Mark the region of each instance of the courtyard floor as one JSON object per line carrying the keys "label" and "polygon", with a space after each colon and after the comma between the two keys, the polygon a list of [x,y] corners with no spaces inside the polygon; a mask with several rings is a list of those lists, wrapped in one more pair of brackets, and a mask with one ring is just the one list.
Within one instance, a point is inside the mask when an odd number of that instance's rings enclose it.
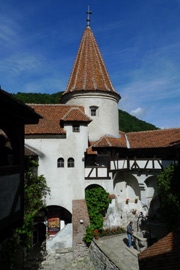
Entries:
{"label": "courtyard floor", "polygon": [[[104,237],[94,241],[95,243],[108,258],[121,270],[139,270],[138,263],[137,252],[134,248],[129,249],[127,246],[127,234],[120,234],[122,235]],[[24,266],[24,270],[68,270],[72,269],[77,270],[95,270],[93,263],[89,256],[77,260],[73,260],[72,253],[67,253],[63,255],[47,255],[42,257],[38,255],[38,250],[34,250],[28,258]],[[95,269],[98,270],[100,269]]]}

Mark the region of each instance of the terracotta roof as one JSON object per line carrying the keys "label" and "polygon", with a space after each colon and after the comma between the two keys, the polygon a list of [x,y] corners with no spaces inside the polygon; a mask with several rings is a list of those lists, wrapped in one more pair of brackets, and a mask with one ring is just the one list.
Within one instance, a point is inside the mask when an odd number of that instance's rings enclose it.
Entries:
{"label": "terracotta roof", "polygon": [[87,122],[91,122],[92,120],[79,108],[70,108],[70,110],[65,114],[61,120],[62,121],[69,122],[67,121],[72,121]]}
{"label": "terracotta roof", "polygon": [[112,92],[116,94],[120,97],[118,93],[115,90],[110,79],[109,75],[104,62],[100,51],[91,28],[87,26],[84,32],[82,37],[77,55],[74,64],[70,77],[66,90],[63,95],[70,92],[85,90],[89,91],[96,90]]}
{"label": "terracotta roof", "polygon": [[86,150],[86,154],[89,155],[96,155],[97,153],[97,151],[93,151],[92,148],[92,146],[89,146]]}
{"label": "terracotta roof", "polygon": [[[83,117],[85,118],[84,110],[83,106],[62,105],[56,104],[57,105],[47,104],[29,104],[35,111],[36,112],[43,116],[43,120],[41,118],[38,125],[26,125],[25,129],[25,133],[26,135],[45,134],[64,134],[66,133],[64,129],[60,126],[60,121],[72,108],[74,109],[79,108],[82,112]],[[73,116],[74,122],[75,120],[75,113]],[[78,119],[80,114],[80,112],[77,117]]]}
{"label": "terracotta roof", "polygon": [[177,144],[180,139],[180,128],[174,128],[170,129],[159,130],[149,131],[126,133],[130,146],[130,148],[155,148],[172,146],[173,144]]}
{"label": "terracotta roof", "polygon": [[179,146],[180,144],[180,128],[176,128],[172,129],[166,129],[162,130],[146,131],[139,132],[125,133],[119,130],[120,138],[117,138],[111,137],[107,135],[102,136],[98,141],[92,143],[93,148],[94,147],[121,147],[125,148],[126,147],[131,149],[148,148],[157,148],[175,146]]}
{"label": "terracotta roof", "polygon": [[123,147],[123,148],[127,147],[126,139],[125,137],[125,133],[121,131],[119,132],[120,134],[120,138],[116,138],[105,135],[103,136],[97,141],[93,143],[92,147],[99,147],[97,148],[102,147]]}
{"label": "terracotta roof", "polygon": [[170,270],[175,269],[179,270],[180,268],[180,229],[178,229],[173,232],[169,233],[168,235],[161,239],[150,247],[144,251],[139,254],[139,262],[140,270]]}
{"label": "terracotta roof", "polygon": [[27,156],[34,156],[34,157],[38,156],[38,154],[28,148],[27,147],[26,145],[24,148],[24,155]]}

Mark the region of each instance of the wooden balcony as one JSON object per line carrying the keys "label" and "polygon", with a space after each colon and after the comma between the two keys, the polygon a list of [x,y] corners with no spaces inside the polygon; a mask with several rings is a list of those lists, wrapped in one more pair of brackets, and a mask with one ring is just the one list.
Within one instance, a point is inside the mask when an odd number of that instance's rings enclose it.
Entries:
{"label": "wooden balcony", "polygon": [[138,158],[131,159],[127,158],[122,158],[124,159],[121,159],[110,161],[110,167],[109,172],[126,171],[132,171],[144,173],[147,172],[153,172],[162,171],[164,167],[165,167],[170,164],[175,163],[175,161],[164,160],[157,158],[152,158],[148,159]]}

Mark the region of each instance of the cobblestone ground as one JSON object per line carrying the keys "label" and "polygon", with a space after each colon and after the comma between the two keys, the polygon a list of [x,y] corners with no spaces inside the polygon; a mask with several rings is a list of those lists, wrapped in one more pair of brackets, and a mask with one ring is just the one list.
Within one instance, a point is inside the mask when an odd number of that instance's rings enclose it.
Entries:
{"label": "cobblestone ground", "polygon": [[79,259],[73,260],[73,256],[72,252],[62,254],[49,255],[42,251],[35,249],[34,250],[27,258],[26,263],[25,261],[23,270],[71,270],[69,269],[76,270],[93,270],[95,269],[91,260],[89,256],[84,257]]}
{"label": "cobblestone ground", "polygon": [[50,258],[41,264],[40,270],[71,270],[69,269],[78,270],[94,270],[94,267],[92,262],[89,257],[85,257],[77,260],[72,260],[72,258],[65,257],[61,257],[61,258],[52,259],[52,261]]}

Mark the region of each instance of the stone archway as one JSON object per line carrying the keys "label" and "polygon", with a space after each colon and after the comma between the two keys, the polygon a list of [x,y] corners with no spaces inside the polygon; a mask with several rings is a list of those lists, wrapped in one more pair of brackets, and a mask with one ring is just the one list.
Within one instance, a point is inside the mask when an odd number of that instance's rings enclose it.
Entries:
{"label": "stone archway", "polygon": [[105,191],[104,187],[98,184],[90,184],[92,185],[88,185],[85,189],[85,190],[90,189],[97,188],[95,187],[100,187],[104,189]]}
{"label": "stone archway", "polygon": [[115,176],[113,184],[114,188],[114,192],[119,202],[126,201],[124,200],[129,199],[133,203],[136,198],[140,198],[140,192],[138,182],[135,176],[134,176],[130,173],[119,173]]}
{"label": "stone archway", "polygon": [[47,206],[47,221],[48,233],[52,234],[50,235],[55,235],[58,231],[62,230],[66,224],[71,223],[72,223],[72,214],[65,208],[60,206],[54,205],[50,205],[52,206]]}

